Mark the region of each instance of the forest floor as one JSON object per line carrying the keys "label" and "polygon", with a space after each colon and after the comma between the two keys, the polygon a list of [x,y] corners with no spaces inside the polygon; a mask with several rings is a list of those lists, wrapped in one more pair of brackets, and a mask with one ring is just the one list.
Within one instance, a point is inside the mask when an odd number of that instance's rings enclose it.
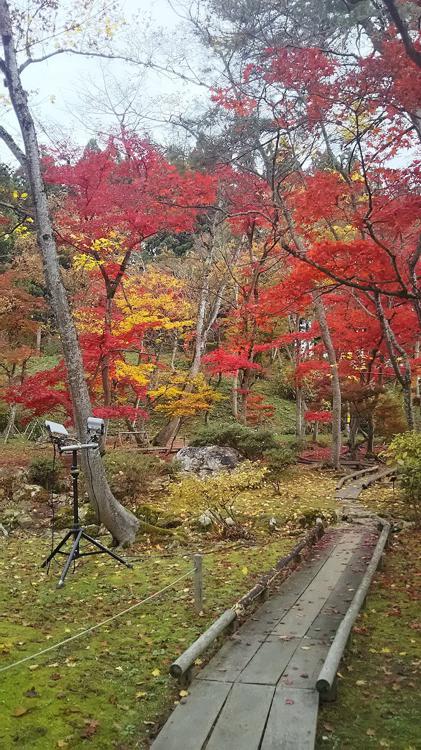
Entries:
{"label": "forest floor", "polygon": [[[200,550],[204,553],[204,614],[199,616],[194,611],[190,576],[155,600],[141,606],[115,621],[52,652],[2,673],[0,683],[0,747],[16,747],[34,750],[89,747],[100,749],[132,750],[146,747],[165,716],[182,695],[168,675],[168,666],[207,626],[211,621],[255,584],[257,579],[296,544],[306,530],[290,525],[273,534],[260,530],[253,540],[222,541],[211,534],[192,533],[182,546],[155,544],[140,538],[129,554],[139,558],[130,571],[104,557],[82,560],[62,590],[56,590],[59,568],[53,564],[48,577],[39,565],[50,549],[49,531],[44,527],[12,532],[8,538],[0,538],[0,668],[61,641],[107,618],[164,587],[192,569],[191,554]],[[280,514],[284,509],[299,515],[309,510],[333,514],[335,475],[303,467],[294,467],[287,472],[279,495],[268,489],[255,492],[252,514]]]}
{"label": "forest floor", "polygon": [[[290,526],[264,538],[261,532],[255,540],[222,541],[207,535],[192,534],[183,546],[175,547],[140,539],[129,555],[141,557],[130,571],[105,558],[84,559],[64,589],[56,590],[59,567],[53,566],[48,577],[38,566],[51,547],[48,530],[43,526],[0,538],[0,667],[53,645],[131,606],[191,570],[191,553],[204,551],[204,615],[194,613],[190,576],[155,600],[147,603],[120,618],[45,655],[0,674],[0,747],[17,747],[30,750],[91,747],[100,750],[145,750],[168,712],[184,696],[168,676],[168,665],[219,613],[234,603],[273,563],[293,547],[304,531]],[[416,577],[420,571],[415,532],[409,529],[396,536],[384,572],[378,575],[365,611],[356,627],[353,648],[341,671],[339,700],[321,711],[318,747],[329,749],[390,748],[394,750],[414,750],[418,747],[415,715],[419,674],[415,653],[420,624],[415,601]],[[295,511],[298,515],[316,507],[326,513],[338,507],[334,499],[335,475],[299,466],[287,471],[279,495],[270,490],[255,492],[253,513]],[[362,494],[361,500],[378,512],[396,519],[411,517],[399,494],[388,487],[375,487]]]}

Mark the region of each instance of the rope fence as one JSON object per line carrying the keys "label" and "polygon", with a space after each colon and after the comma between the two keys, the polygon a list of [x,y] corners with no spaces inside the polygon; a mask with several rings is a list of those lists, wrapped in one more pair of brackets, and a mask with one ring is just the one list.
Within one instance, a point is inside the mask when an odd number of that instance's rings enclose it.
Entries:
{"label": "rope fence", "polygon": [[0,673],[11,669],[31,660],[35,659],[60,647],[90,633],[132,611],[142,605],[157,598],[180,582],[196,572],[196,566],[191,569],[158,591],[137,602],[124,610],[109,617],[104,620],[49,647],[0,668]]}

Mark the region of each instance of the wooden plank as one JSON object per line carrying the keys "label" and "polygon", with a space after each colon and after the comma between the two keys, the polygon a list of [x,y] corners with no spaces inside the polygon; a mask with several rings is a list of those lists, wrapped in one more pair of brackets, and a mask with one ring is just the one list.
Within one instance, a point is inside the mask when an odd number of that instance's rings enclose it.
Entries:
{"label": "wooden plank", "polygon": [[344,535],[342,543],[337,546],[297,603],[292,607],[274,630],[274,634],[281,636],[303,637],[314,621],[332,592],[344,569],[351,558],[360,539],[360,535]]}
{"label": "wooden plank", "polygon": [[194,684],[185,704],[179,704],[168,720],[152,745],[151,750],[201,750],[219,714],[231,688],[231,683],[219,683],[202,681]]}
{"label": "wooden plank", "polygon": [[325,563],[335,545],[332,538],[320,553],[316,548],[312,557],[308,560],[283,583],[278,593],[273,595],[270,600],[257,610],[238,631],[241,636],[250,637],[260,634],[265,635],[270,635],[282,618],[301,596],[312,582]]}
{"label": "wooden plank", "polygon": [[282,687],[277,688],[273,700],[263,741],[260,750],[313,750],[315,741],[318,709],[318,696],[316,691]]}
{"label": "wooden plank", "polygon": [[213,731],[211,737],[206,746],[206,750],[258,750],[263,734],[274,693],[274,688],[265,685],[235,684],[224,706]]}
{"label": "wooden plank", "polygon": [[262,644],[262,638],[255,638],[249,639],[235,637],[233,640],[226,642],[215,656],[211,660],[207,666],[197,674],[197,679],[212,680],[223,682],[234,682]]}
{"label": "wooden plank", "polygon": [[239,682],[246,683],[276,685],[291,657],[293,653],[299,644],[299,639],[292,638],[287,640],[283,640],[276,638],[264,642],[246,667],[240,675]]}
{"label": "wooden plank", "polygon": [[304,638],[292,656],[281,677],[279,684],[291,687],[305,689],[315,689],[317,679],[331,643],[318,640]]}

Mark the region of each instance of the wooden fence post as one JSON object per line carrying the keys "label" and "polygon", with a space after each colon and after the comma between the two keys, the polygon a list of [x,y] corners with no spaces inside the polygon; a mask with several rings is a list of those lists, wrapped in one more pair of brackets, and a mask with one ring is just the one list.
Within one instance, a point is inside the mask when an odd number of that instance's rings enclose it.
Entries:
{"label": "wooden fence post", "polygon": [[202,566],[203,556],[200,554],[196,554],[193,556],[194,568],[194,576],[193,580],[194,586],[194,603],[195,609],[197,613],[201,613],[203,610],[203,571]]}

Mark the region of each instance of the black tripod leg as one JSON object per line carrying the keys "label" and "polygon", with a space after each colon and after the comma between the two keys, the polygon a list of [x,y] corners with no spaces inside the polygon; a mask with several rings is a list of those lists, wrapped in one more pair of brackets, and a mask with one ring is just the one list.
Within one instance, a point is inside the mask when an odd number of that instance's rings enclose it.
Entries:
{"label": "black tripod leg", "polygon": [[83,531],[81,528],[78,532],[69,554],[68,558],[63,569],[60,579],[57,585],[58,588],[63,587],[65,579],[71,565],[71,564],[76,557],[81,537],[82,537]]}
{"label": "black tripod leg", "polygon": [[46,567],[53,558],[57,553],[64,545],[73,533],[72,531],[69,531],[58,545],[54,548],[50,554],[44,561],[41,565],[41,567]]}
{"label": "black tripod leg", "polygon": [[127,562],[121,557],[108,548],[100,542],[89,535],[85,532],[82,533],[83,538],[90,542],[91,544],[95,546],[103,552],[106,553],[119,562],[129,568],[134,567],[129,563]]}

